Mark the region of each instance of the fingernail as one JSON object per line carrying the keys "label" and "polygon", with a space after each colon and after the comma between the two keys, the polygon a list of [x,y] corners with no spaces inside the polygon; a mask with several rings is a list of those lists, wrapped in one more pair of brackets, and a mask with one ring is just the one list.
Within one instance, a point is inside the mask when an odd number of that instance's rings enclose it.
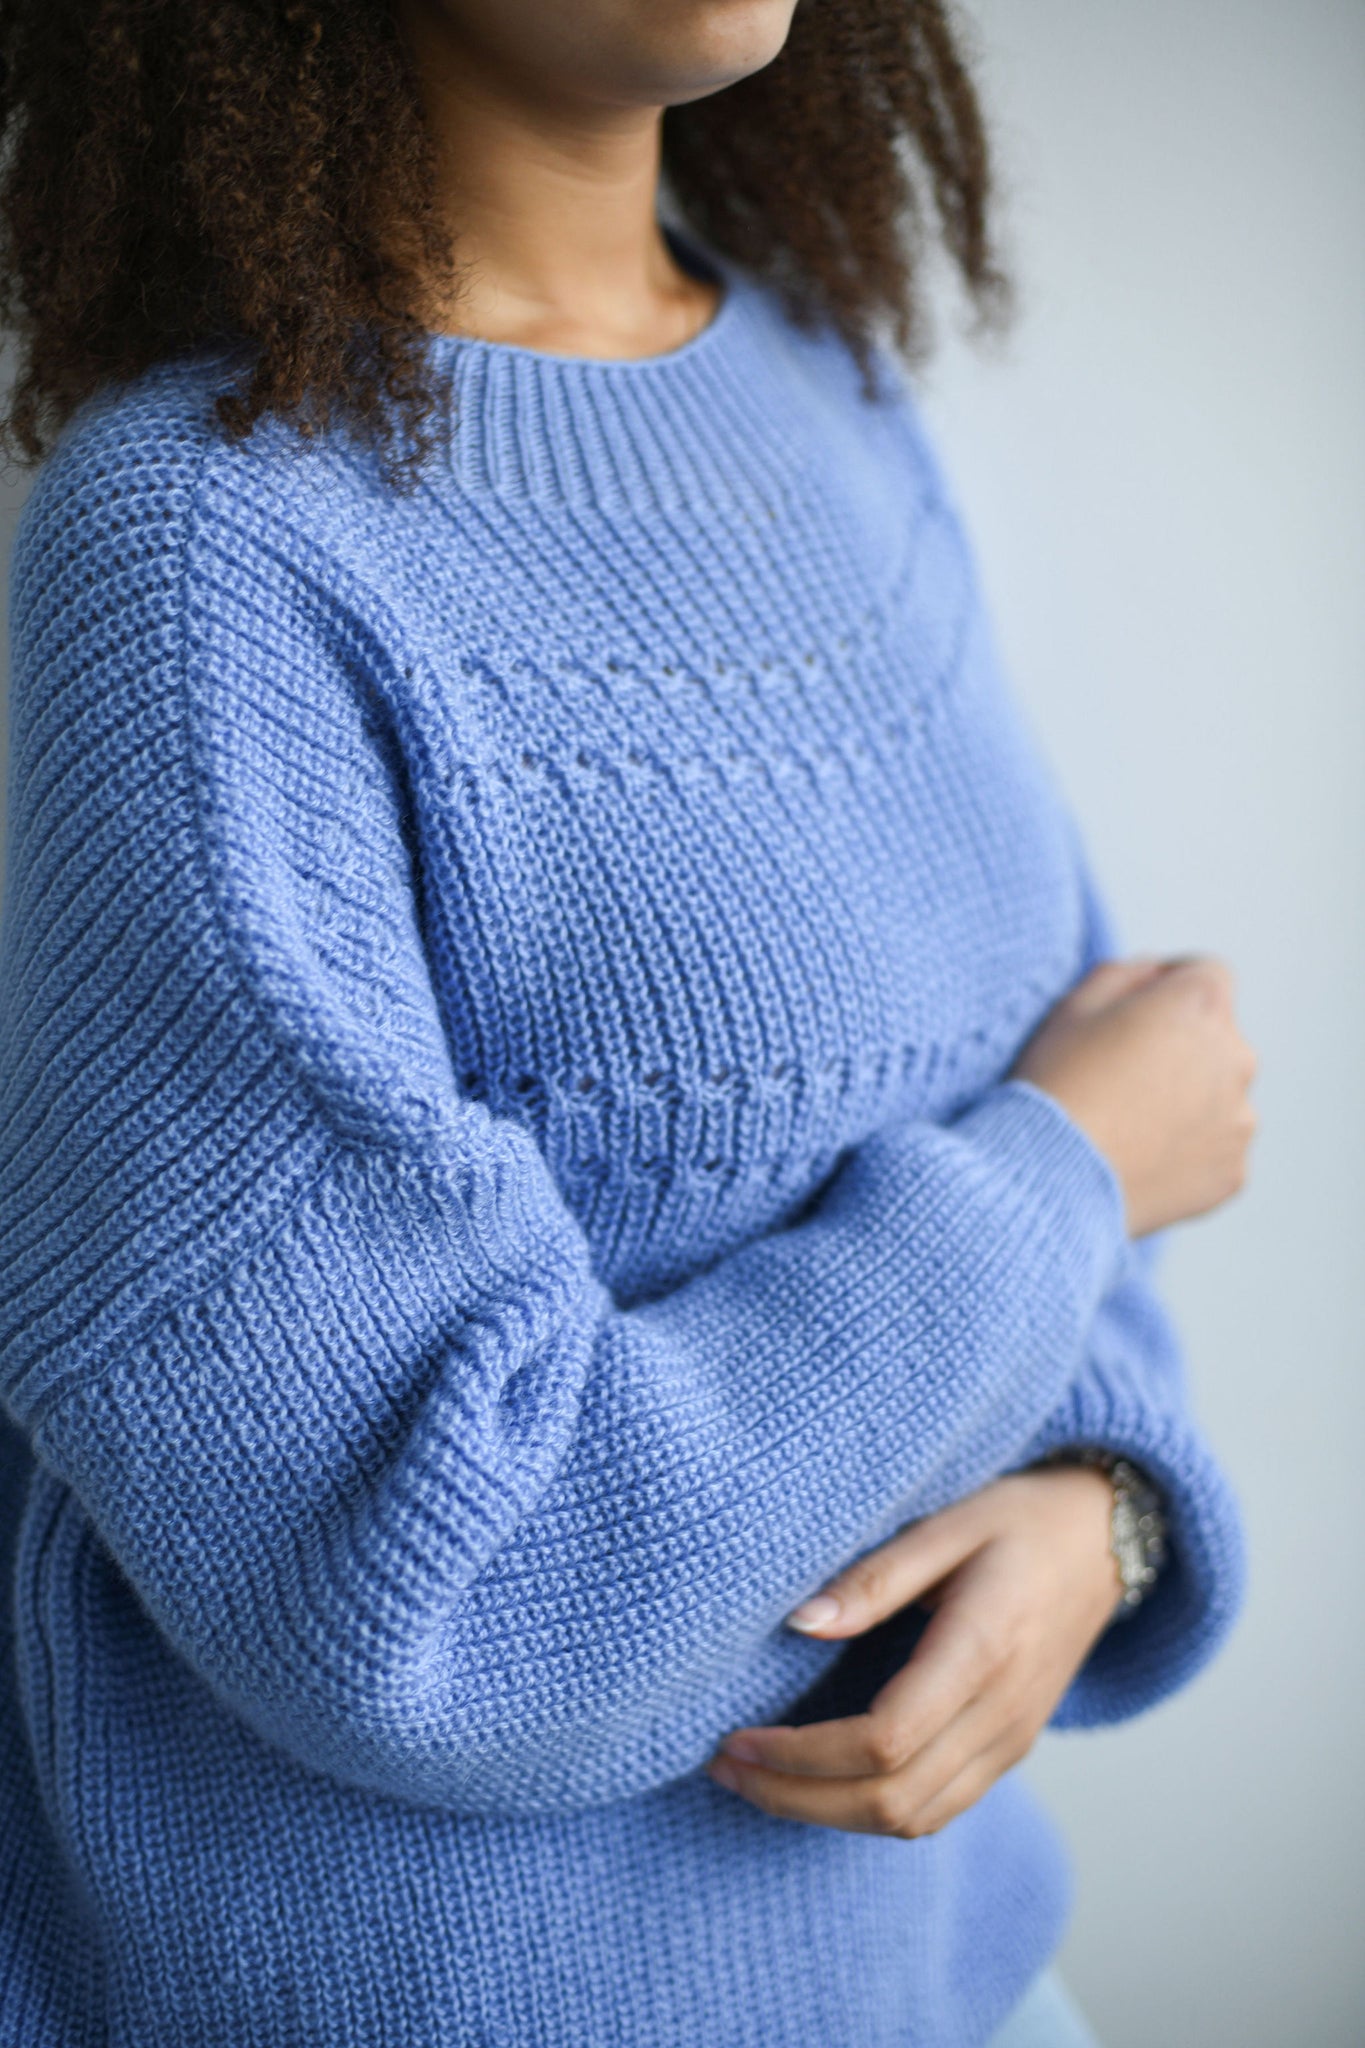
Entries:
{"label": "fingernail", "polygon": [[727,1789],[738,1790],[737,1772],[722,1757],[711,1759],[706,1767],[707,1773],[718,1783]]}
{"label": "fingernail", "polygon": [[755,1740],[741,1735],[726,1737],[722,1745],[722,1754],[747,1763],[761,1763],[763,1759],[761,1747]]}
{"label": "fingernail", "polygon": [[836,1596],[822,1592],[804,1602],[787,1617],[787,1625],[802,1630],[817,1628],[827,1625],[838,1617],[842,1605]]}

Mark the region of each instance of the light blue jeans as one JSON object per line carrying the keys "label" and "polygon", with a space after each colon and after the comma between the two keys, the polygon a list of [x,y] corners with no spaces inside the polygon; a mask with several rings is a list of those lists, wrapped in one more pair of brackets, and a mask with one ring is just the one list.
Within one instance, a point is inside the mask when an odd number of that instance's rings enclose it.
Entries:
{"label": "light blue jeans", "polygon": [[1034,1981],[1020,2002],[990,2041],[989,2048],[1099,2048],[1099,2043],[1056,1969],[1048,1966]]}

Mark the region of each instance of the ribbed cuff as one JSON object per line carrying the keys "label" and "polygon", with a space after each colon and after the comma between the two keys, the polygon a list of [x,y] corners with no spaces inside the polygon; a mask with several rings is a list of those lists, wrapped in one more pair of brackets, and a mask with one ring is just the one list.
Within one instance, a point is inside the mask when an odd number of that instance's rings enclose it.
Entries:
{"label": "ribbed cuff", "polygon": [[1062,1447],[1095,1446],[1127,1457],[1160,1492],[1167,1528],[1167,1556],[1139,1607],[1109,1623],[1057,1706],[1048,1724],[1059,1729],[1107,1724],[1138,1715],[1183,1686],[1216,1654],[1234,1625],[1244,1601],[1247,1575],[1246,1535],[1239,1505],[1228,1479],[1188,1415],[1150,1409],[1116,1366],[1092,1365],[1029,1446],[1030,1462]]}
{"label": "ribbed cuff", "polygon": [[1027,1080],[1010,1078],[995,1085],[953,1120],[951,1127],[1004,1169],[1024,1198],[1035,1202],[1080,1288],[1096,1301],[1103,1295],[1127,1246],[1126,1207],[1121,1184],[1109,1160],[1054,1097]]}

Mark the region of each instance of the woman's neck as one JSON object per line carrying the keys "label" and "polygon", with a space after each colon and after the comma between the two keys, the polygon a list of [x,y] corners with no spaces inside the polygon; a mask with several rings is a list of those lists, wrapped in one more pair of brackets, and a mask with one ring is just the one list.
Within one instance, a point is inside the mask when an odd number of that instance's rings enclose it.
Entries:
{"label": "woman's neck", "polygon": [[667,32],[651,9],[624,27],[616,10],[570,9],[529,0],[504,11],[440,0],[397,0],[399,28],[412,57],[423,113],[436,150],[436,204],[453,237],[457,273],[452,288],[435,291],[424,318],[430,328],[557,353],[614,359],[657,356],[683,345],[712,320],[720,295],[716,285],[681,268],[660,230],[657,205],[664,105],[717,89],[771,58],[785,34],[790,5],[779,6],[772,33],[710,54],[688,45],[698,32],[686,23]]}
{"label": "woman's neck", "polygon": [[596,102],[569,82],[555,91],[509,72],[496,53],[472,47],[463,30],[425,0],[400,0],[400,18],[416,57],[419,89],[437,155],[437,203],[454,236],[460,276],[456,297],[432,306],[427,325],[493,341],[592,357],[650,356],[684,343],[714,312],[716,288],[681,271],[657,227],[660,107]]}

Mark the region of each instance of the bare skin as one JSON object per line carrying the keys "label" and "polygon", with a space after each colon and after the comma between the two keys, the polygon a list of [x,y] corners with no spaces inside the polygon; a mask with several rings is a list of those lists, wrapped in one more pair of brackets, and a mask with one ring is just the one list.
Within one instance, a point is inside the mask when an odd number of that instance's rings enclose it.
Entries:
{"label": "bare skin", "polygon": [[[543,352],[620,361],[669,353],[691,339],[715,316],[718,288],[679,269],[657,224],[662,109],[717,91],[771,62],[786,41],[796,0],[502,0],[394,0],[438,158],[438,198],[455,233],[459,275],[453,292],[432,290],[428,326]],[[1118,1592],[1108,1541],[1109,1486],[1096,1472],[1073,1469],[1014,1474],[902,1532],[833,1583],[846,1604],[820,1635],[852,1635],[918,1596],[937,1609],[914,1656],[866,1716],[809,1729],[735,1731],[764,1746],[769,1767],[736,1765],[734,1788],[769,1809],[828,1826],[896,1834],[930,1832],[972,1803],[1026,1750],[1103,1627]],[[1146,961],[1109,964],[1059,1005],[1021,1056],[1018,1072],[1055,1095],[1116,1166],[1134,1236],[1177,1214],[1199,1214],[1232,1192],[1247,1131],[1227,1115],[1246,1054],[1232,1043],[1230,979],[1218,963],[1190,972]]]}
{"label": "bare skin", "polygon": [[1134,1237],[1206,1213],[1231,1197],[1243,1186],[1257,1114],[1246,1093],[1256,1072],[1256,1056],[1236,1026],[1233,973],[1220,959],[1197,957],[1161,963],[1147,960],[1102,963],[1057,1005],[1021,1052],[1011,1072],[1052,1093],[1110,1159],[1124,1189],[1129,1234]]}
{"label": "bare skin", "polygon": [[662,108],[711,94],[770,63],[786,41],[796,0],[579,0],[571,9],[547,0],[396,0],[398,20],[414,56],[424,111],[437,148],[439,198],[456,233],[462,275],[456,300],[431,305],[429,326],[554,353],[623,360],[668,353],[706,326],[717,308],[718,289],[678,268],[657,223]]}

